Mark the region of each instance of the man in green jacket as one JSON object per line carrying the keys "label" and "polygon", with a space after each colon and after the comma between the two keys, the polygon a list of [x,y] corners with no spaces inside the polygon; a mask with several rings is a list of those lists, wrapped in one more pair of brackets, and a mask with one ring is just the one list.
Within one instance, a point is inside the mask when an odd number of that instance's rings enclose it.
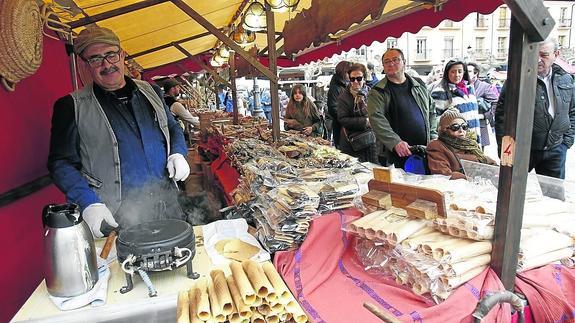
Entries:
{"label": "man in green jacket", "polygon": [[383,146],[380,154],[387,158],[387,164],[393,164],[397,167],[403,168],[405,161],[411,154],[410,147],[417,145],[426,145],[431,140],[437,138],[437,119],[434,102],[423,81],[418,78],[411,77],[405,73],[405,60],[402,50],[395,48],[390,48],[384,54],[382,60],[384,68],[385,77],[370,90],[368,97],[368,111],[370,122],[378,140]]}

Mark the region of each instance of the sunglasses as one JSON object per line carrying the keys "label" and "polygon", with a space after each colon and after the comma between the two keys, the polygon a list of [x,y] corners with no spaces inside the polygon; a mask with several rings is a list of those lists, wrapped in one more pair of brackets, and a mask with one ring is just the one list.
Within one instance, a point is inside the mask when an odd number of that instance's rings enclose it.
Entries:
{"label": "sunglasses", "polygon": [[350,82],[352,82],[352,83],[356,81],[359,82],[361,82],[363,80],[363,76],[360,76],[356,77],[349,77]]}
{"label": "sunglasses", "polygon": [[461,128],[463,131],[467,131],[469,127],[467,123],[464,123],[460,124],[452,124],[446,128],[455,132],[460,130]]}

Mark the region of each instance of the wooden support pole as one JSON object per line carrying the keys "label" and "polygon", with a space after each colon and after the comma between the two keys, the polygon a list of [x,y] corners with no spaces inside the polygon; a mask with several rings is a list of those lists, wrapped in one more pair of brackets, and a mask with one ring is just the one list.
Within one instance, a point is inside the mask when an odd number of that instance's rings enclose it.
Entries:
{"label": "wooden support pole", "polygon": [[501,163],[498,188],[498,196],[496,213],[494,243],[491,265],[507,289],[513,292],[517,263],[517,257],[520,240],[531,143],[533,123],[538,52],[538,44],[530,42],[526,34],[514,15],[511,20],[510,35],[510,49],[508,58],[509,66],[504,107],[505,113],[505,126],[501,148]]}
{"label": "wooden support pole", "polygon": [[[266,1],[267,37],[269,57],[269,68],[273,75],[277,76],[277,58],[275,32],[275,20],[274,13]],[[270,78],[270,93],[272,108],[272,136],[274,143],[280,140],[280,118],[279,105],[278,82],[278,77]]]}
{"label": "wooden support pole", "polygon": [[539,42],[545,40],[553,29],[555,22],[544,5],[543,1],[539,0],[505,0],[506,3],[519,24],[523,29],[528,39],[533,42]]}
{"label": "wooden support pole", "polygon": [[189,52],[179,44],[174,43],[173,46],[177,48],[179,50],[189,58],[191,59],[197,64],[204,69],[213,76],[214,80],[217,82],[225,85],[229,88],[231,88],[231,84],[220,76],[212,67],[206,64],[200,59]]}
{"label": "wooden support pole", "polygon": [[182,0],[171,0],[175,5],[210,32],[230,48],[233,50],[248,62],[271,81],[277,81],[278,77],[256,59],[251,56],[232,40],[213,25],[201,15],[193,9],[186,3]]}
{"label": "wooden support pole", "polygon": [[233,102],[233,122],[235,125],[239,124],[239,116],[237,94],[236,80],[235,61],[235,53],[232,49],[230,52],[229,63],[229,73],[230,77]]}

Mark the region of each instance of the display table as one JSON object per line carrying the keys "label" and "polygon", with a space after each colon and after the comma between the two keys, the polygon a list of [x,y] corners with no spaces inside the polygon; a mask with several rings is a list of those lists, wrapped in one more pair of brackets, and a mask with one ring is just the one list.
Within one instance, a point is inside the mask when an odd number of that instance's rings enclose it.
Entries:
{"label": "display table", "polygon": [[[41,282],[34,292],[13,318],[12,322],[35,320],[57,322],[87,322],[120,321],[129,313],[131,322],[174,322],[176,317],[176,303],[178,291],[189,289],[195,281],[186,277],[186,266],[182,266],[176,270],[150,273],[150,277],[157,291],[157,297],[148,298],[148,291],[146,286],[138,275],[134,275],[134,289],[123,295],[119,291],[126,283],[125,276],[117,261],[113,261],[110,265],[111,275],[108,285],[106,305],[99,307],[93,307],[89,305],[72,311],[62,311],[57,308],[48,297],[45,281]],[[213,266],[211,261],[203,246],[202,227],[194,227],[196,238],[196,254],[193,260],[193,270],[203,276],[209,274],[212,269],[221,268],[226,274],[230,274],[229,267],[225,266]],[[106,239],[99,239],[95,241],[97,247],[102,247]]]}

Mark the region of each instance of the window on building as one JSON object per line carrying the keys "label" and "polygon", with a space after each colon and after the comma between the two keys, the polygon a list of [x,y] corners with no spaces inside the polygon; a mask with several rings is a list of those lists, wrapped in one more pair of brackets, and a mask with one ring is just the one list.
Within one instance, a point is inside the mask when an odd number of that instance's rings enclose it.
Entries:
{"label": "window on building", "polygon": [[561,7],[560,10],[559,25],[562,26],[570,26],[570,19],[568,18],[567,11],[568,8],[566,7]]}
{"label": "window on building", "polygon": [[475,44],[476,54],[481,56],[485,54],[485,47],[484,49],[485,41],[485,37],[476,37]]}
{"label": "window on building", "polygon": [[506,56],[507,54],[507,45],[508,47],[507,37],[498,37],[498,42],[497,53],[499,57]]}
{"label": "window on building", "polygon": [[561,48],[567,47],[566,46],[566,36],[564,35],[559,35],[557,41],[558,39],[558,43],[560,47]]}
{"label": "window on building", "polygon": [[448,28],[452,28],[453,26],[453,21],[451,20],[445,20],[444,23],[444,27]]}
{"label": "window on building", "polygon": [[366,54],[366,48],[367,47],[363,46],[359,49],[359,55],[365,56]]}
{"label": "window on building", "polygon": [[486,27],[485,16],[479,13],[477,13],[476,20],[476,27],[482,28],[480,27]]}
{"label": "window on building", "polygon": [[426,60],[427,58],[427,39],[425,38],[418,38],[416,44],[416,59],[421,60]]}
{"label": "window on building", "polygon": [[386,42],[387,46],[387,49],[393,48],[397,47],[397,39],[395,38],[388,38]]}
{"label": "window on building", "polygon": [[507,8],[505,7],[501,7],[499,10],[499,26],[500,28],[504,28],[509,26],[507,18]]}
{"label": "window on building", "polygon": [[454,38],[452,37],[444,37],[444,47],[443,58],[449,58],[454,56],[454,51],[453,44]]}

